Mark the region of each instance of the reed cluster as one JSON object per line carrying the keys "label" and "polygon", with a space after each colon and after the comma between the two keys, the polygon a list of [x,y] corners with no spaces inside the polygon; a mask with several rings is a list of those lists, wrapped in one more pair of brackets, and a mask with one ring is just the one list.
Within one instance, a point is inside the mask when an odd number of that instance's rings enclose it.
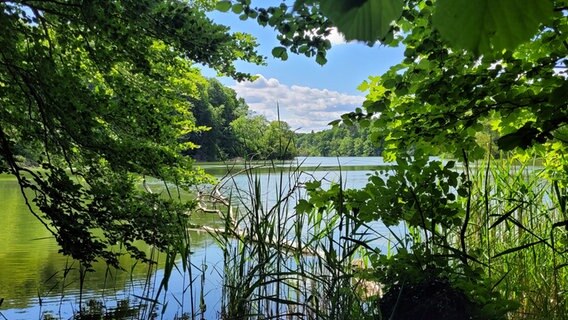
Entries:
{"label": "reed cluster", "polygon": [[[568,314],[568,305],[565,298],[568,282],[567,187],[560,182],[552,180],[535,160],[522,162],[517,158],[503,156],[476,163],[465,163],[456,167],[442,166],[451,180],[455,171],[460,177],[455,188],[444,185],[444,175],[432,176],[432,182],[411,184],[412,174],[403,174],[400,183],[415,188],[417,201],[411,206],[432,207],[433,212],[444,206],[452,207],[450,220],[428,215],[416,220],[403,210],[398,220],[384,221],[395,216],[379,215],[380,207],[372,208],[368,199],[360,198],[361,191],[348,188],[341,173],[332,181],[316,178],[298,167],[274,163],[260,171],[251,165],[227,177],[211,191],[208,202],[197,207],[220,216],[215,227],[186,225],[188,232],[180,237],[173,254],[153,252],[151,258],[162,262],[149,265],[144,292],[133,294],[131,301],[121,302],[111,309],[91,299],[77,312],[76,319],[98,319],[167,318],[165,309],[176,308],[178,319],[207,319],[213,316],[222,319],[405,319],[395,307],[403,302],[405,289],[443,286],[449,297],[434,295],[442,309],[448,308],[443,299],[457,297],[477,308],[473,314],[475,319],[565,319]],[[210,233],[222,255],[222,264],[211,266],[206,259],[196,260],[192,250],[195,230]],[[386,198],[397,193],[388,181],[407,166],[396,165],[371,175],[364,191],[375,190],[374,198]],[[219,292],[209,292],[204,289],[212,274],[220,276]],[[419,185],[428,185],[427,195],[436,195],[437,188],[443,191],[438,199],[420,198]],[[438,167],[437,161],[420,168],[421,179],[428,179],[428,166]],[[207,305],[207,295],[219,295],[220,305]],[[182,289],[172,296],[169,291],[172,277]],[[369,187],[381,183],[377,179],[384,181],[392,193]],[[377,214],[364,216],[366,209]],[[403,198],[400,206],[410,206]],[[387,302],[395,308],[384,309]],[[433,300],[423,300],[424,304],[431,304]]]}

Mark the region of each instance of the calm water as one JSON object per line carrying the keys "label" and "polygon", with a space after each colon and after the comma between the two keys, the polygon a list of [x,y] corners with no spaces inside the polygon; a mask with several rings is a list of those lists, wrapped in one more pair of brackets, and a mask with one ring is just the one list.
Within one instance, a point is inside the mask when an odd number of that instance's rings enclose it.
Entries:
{"label": "calm water", "polygon": [[[2,218],[0,225],[0,297],[5,299],[0,308],[0,319],[40,319],[45,312],[68,320],[78,308],[79,298],[79,267],[77,263],[59,254],[57,244],[40,222],[29,213],[15,180],[7,176],[0,176],[0,214]],[[222,252],[209,235],[203,232],[191,232],[192,248],[193,278],[204,275],[204,281],[198,280],[192,298],[188,288],[191,279],[174,271],[167,293],[159,298],[161,302],[167,302],[167,308],[158,311],[158,318],[170,319],[181,312],[190,311],[191,302],[198,306],[198,291],[203,292],[207,308],[205,319],[215,319],[220,306],[220,292],[222,280],[223,261]],[[153,296],[153,291],[164,275],[159,262],[156,268],[149,270],[147,265],[139,264],[124,256],[121,262],[126,271],[109,270],[104,263],[94,264],[95,272],[87,273],[83,293],[83,301],[92,298],[103,301],[111,308],[119,299],[137,300],[136,296]],[[328,182],[342,180],[346,186],[355,188],[365,186],[369,172],[386,165],[380,157],[343,157],[337,158],[309,157],[278,164],[285,173],[291,168],[301,166],[295,172],[300,175],[300,180],[321,179]],[[275,201],[275,186],[282,181],[287,184],[289,174],[258,168],[253,172],[262,182],[263,200],[267,202]],[[249,178],[244,172],[233,177],[224,189],[237,188],[247,191]],[[207,171],[219,177],[227,174],[227,164],[203,164]],[[196,216],[197,223],[205,225],[219,224],[219,218],[212,214]],[[242,167],[234,165],[231,172],[238,172]],[[147,283],[155,285],[148,288]]]}

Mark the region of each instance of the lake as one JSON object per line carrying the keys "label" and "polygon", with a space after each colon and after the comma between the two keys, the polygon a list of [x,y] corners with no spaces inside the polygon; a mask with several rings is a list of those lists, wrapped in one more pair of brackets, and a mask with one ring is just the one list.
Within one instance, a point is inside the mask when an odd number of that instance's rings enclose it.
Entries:
{"label": "lake", "polygon": [[[78,263],[58,253],[58,246],[47,230],[30,213],[24,202],[16,181],[11,176],[0,176],[0,212],[3,220],[0,226],[0,298],[4,299],[0,309],[0,319],[41,319],[45,313],[63,319],[70,319],[79,308],[80,270]],[[349,188],[363,187],[366,183],[368,174],[387,165],[380,157],[341,157],[337,158],[309,157],[283,162],[275,162],[270,170],[264,167],[234,175],[224,187],[224,193],[238,194],[235,189],[246,190],[250,183],[251,171],[260,180],[263,191],[262,200],[268,203],[275,200],[276,185],[290,185],[287,179],[291,169],[301,182],[313,179],[324,180],[324,185],[341,180]],[[199,305],[199,294],[203,293],[203,303],[207,306],[203,318],[213,319],[218,317],[223,273],[223,253],[212,237],[206,232],[190,231],[192,246],[191,262],[194,267],[193,281],[199,277],[199,284],[193,286],[194,293],[187,290],[190,280],[187,274],[173,273],[166,293],[160,296],[159,301],[168,305],[158,309],[158,318],[171,319],[177,314],[189,311]],[[103,263],[94,263],[94,271],[86,274],[81,298],[83,302],[92,299],[103,301],[107,307],[114,307],[120,300],[145,302],[138,297],[155,296],[157,286],[163,276],[163,264],[157,252],[153,252],[158,259],[158,265],[152,269],[125,256],[121,261],[124,271],[110,269]],[[200,165],[208,172],[220,178],[226,175],[229,167],[234,173],[242,169],[241,164],[206,163]],[[202,225],[220,225],[220,218],[213,214],[195,214],[195,221]],[[144,248],[148,253],[152,253],[150,248]]]}

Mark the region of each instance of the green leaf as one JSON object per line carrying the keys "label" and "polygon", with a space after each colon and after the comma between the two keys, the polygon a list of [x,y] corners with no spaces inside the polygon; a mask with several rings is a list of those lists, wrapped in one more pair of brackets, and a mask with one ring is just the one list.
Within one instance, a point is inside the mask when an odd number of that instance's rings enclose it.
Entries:
{"label": "green leaf", "polygon": [[369,42],[374,42],[385,37],[389,31],[391,23],[401,17],[403,6],[403,0],[370,0],[364,1],[360,0],[356,1],[344,0],[320,0],[320,7],[322,12],[330,18],[330,19],[344,35],[347,40],[357,40]]}
{"label": "green leaf", "polygon": [[383,86],[388,89],[396,88],[397,82],[395,79],[389,78],[383,82]]}
{"label": "green leaf", "polygon": [[321,187],[321,182],[317,180],[313,180],[315,181],[309,181],[305,183],[305,185],[306,189],[310,191],[310,190],[314,190],[320,187]]}
{"label": "green leaf", "polygon": [[367,111],[367,112],[372,113],[380,113],[385,111],[387,107],[387,106],[383,100],[379,100],[381,101],[375,101],[371,102],[369,101],[365,101],[363,105]]}
{"label": "green leaf", "polygon": [[329,121],[328,125],[332,126],[336,126],[342,121],[340,120],[334,120],[330,122]]}
{"label": "green leaf", "polygon": [[519,204],[514,207],[514,208],[510,210],[506,213],[500,216],[489,228],[490,229],[491,229],[499,225],[504,221],[506,220],[522,206],[522,204]]}
{"label": "green leaf", "polygon": [[217,1],[216,8],[217,10],[222,12],[226,12],[230,10],[232,6],[232,5],[231,1],[219,1],[218,3]]}
{"label": "green leaf", "polygon": [[506,151],[512,150],[517,147],[525,149],[532,145],[535,139],[540,132],[538,129],[533,127],[533,122],[527,122],[524,126],[520,128],[515,132],[505,135],[501,137],[497,140],[497,144],[500,149]]}
{"label": "green leaf", "polygon": [[283,60],[287,60],[288,56],[286,48],[284,47],[279,46],[272,49],[272,55],[276,58],[282,59]]}
{"label": "green leaf", "polygon": [[560,106],[564,104],[568,101],[568,80],[561,85],[561,86],[557,88],[551,93],[549,101],[553,104]]}
{"label": "green leaf", "polygon": [[324,52],[318,52],[316,56],[316,61],[319,65],[323,65],[327,63],[327,59]]}
{"label": "green leaf", "polygon": [[[232,12],[236,14],[240,14],[243,10],[243,5],[238,3],[233,6],[232,7]],[[248,18],[248,15],[247,16]]]}
{"label": "green leaf", "polygon": [[311,211],[313,207],[313,205],[304,199],[300,199],[298,202],[298,203],[295,208],[297,213],[299,214],[303,213],[307,213]]}
{"label": "green leaf", "polygon": [[433,16],[433,25],[448,42],[455,48],[465,49],[477,54],[489,53],[495,50],[512,49],[531,38],[537,32],[539,25],[547,21],[554,14],[552,0],[479,0],[475,1],[469,0],[438,0],[436,4],[436,9]]}
{"label": "green leaf", "polygon": [[542,238],[541,240],[519,246],[505,250],[493,256],[493,258],[495,258],[512,253],[528,248],[541,243],[545,242],[544,238],[543,240]]}

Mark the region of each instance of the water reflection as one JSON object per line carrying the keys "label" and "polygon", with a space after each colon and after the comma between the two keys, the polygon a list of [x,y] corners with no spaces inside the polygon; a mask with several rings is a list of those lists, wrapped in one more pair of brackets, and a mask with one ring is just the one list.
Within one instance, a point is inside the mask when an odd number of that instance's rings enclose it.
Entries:
{"label": "water reflection", "polygon": [[[50,233],[28,210],[15,180],[8,176],[0,176],[0,212],[2,219],[0,226],[0,297],[5,299],[0,307],[0,311],[8,320],[38,318],[45,310],[63,318],[70,318],[77,307],[80,284],[79,278],[80,272],[79,264],[58,253],[59,248]],[[163,318],[169,319],[198,305],[199,294],[204,293],[203,299],[207,307],[205,318],[217,318],[220,304],[220,287],[222,282],[223,262],[222,252],[210,235],[205,232],[190,232],[192,244],[192,275],[174,273],[167,292],[159,298],[161,303],[169,304]],[[308,158],[278,163],[280,170],[276,170],[272,163],[260,163],[252,165],[267,165],[256,169],[251,173],[258,177],[265,192],[262,196],[263,201],[274,201],[276,186],[281,183],[290,185],[296,181],[289,176],[290,168],[300,165],[300,170],[290,170],[295,173],[304,172],[300,181],[315,179],[329,181],[346,181],[349,188],[360,188],[366,184],[368,174],[387,165],[378,157],[363,158]],[[94,272],[86,273],[83,299],[96,298],[115,303],[121,299],[126,299],[146,294],[148,285],[155,289],[163,277],[162,263],[150,270],[147,264],[138,263],[125,255],[120,260],[124,270],[111,269],[103,262],[94,263]],[[226,176],[228,168],[234,173],[244,168],[242,164],[235,165],[216,163],[203,166],[206,171],[219,177]],[[219,217],[214,214],[194,214],[192,223],[199,225],[222,226]],[[233,177],[227,188],[248,190],[250,177],[244,172]],[[199,285],[194,281],[202,275],[204,280]],[[194,291],[188,290],[190,282],[195,284]],[[150,255],[151,248],[140,246]],[[236,198],[234,200],[242,205],[247,203]]]}
{"label": "water reflection", "polygon": [[[2,219],[0,226],[0,298],[4,299],[0,311],[9,319],[26,319],[39,316],[41,304],[44,310],[60,311],[58,306],[61,301],[76,302],[81,287],[79,282],[81,269],[79,263],[60,254],[58,245],[49,231],[29,211],[16,181],[8,176],[0,176],[0,212]],[[139,295],[148,281],[155,281],[155,270],[145,263],[138,263],[127,255],[122,255],[119,260],[124,270],[117,270],[100,261],[93,264],[94,272],[86,272],[84,284],[84,298],[110,296],[127,298],[131,294]],[[208,234],[200,232],[190,232],[193,250],[202,251],[207,247],[213,245],[213,241]],[[195,214],[195,220],[200,224],[209,224],[218,223],[219,217],[211,215]],[[151,249],[138,243],[137,245],[150,256]],[[72,315],[72,310],[63,311],[63,315]]]}

